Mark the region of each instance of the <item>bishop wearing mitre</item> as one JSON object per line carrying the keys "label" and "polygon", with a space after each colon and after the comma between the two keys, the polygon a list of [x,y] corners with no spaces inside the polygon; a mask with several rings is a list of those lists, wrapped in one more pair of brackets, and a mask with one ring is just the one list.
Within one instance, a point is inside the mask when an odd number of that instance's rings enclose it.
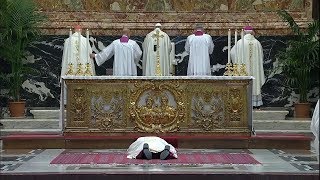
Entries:
{"label": "bishop wearing mitre", "polygon": [[231,50],[231,58],[234,64],[235,63],[240,64],[241,62],[239,61],[242,57],[240,57],[241,53],[243,53],[243,63],[244,63],[246,67],[247,73],[249,76],[253,76],[255,78],[253,82],[252,103],[254,108],[261,108],[259,107],[263,105],[262,97],[262,93],[261,89],[264,83],[265,83],[265,79],[263,63],[263,49],[260,42],[254,37],[254,34],[253,27],[249,26],[245,26],[247,27],[244,27],[244,36],[242,41],[242,39],[238,40]]}
{"label": "bishop wearing mitre", "polygon": [[169,76],[170,74],[173,62],[171,62],[170,53],[172,49],[170,39],[168,35],[160,29],[162,24],[158,23],[157,23],[154,30],[152,31],[146,36],[142,45],[143,49],[143,75],[146,76]]}
{"label": "bishop wearing mitre", "polygon": [[74,28],[75,33],[74,31],[73,35],[70,29],[70,31],[69,38],[66,39],[64,43],[62,62],[61,76],[76,75],[74,76],[91,75],[95,75],[95,71],[93,61],[89,59],[89,55],[92,51],[91,47],[89,44],[89,39],[86,38],[81,35],[82,29],[80,25],[76,25]]}

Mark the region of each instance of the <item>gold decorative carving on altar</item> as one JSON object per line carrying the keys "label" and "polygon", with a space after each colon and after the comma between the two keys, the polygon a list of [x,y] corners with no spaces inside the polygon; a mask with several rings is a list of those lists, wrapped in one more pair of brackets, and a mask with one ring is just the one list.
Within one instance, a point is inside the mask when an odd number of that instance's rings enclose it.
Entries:
{"label": "gold decorative carving on altar", "polygon": [[67,120],[65,130],[68,133],[101,133],[111,135],[130,133],[140,133],[159,134],[163,133],[176,134],[217,134],[234,134],[232,133],[247,134],[251,132],[248,126],[248,106],[249,99],[247,94],[250,80],[224,80],[190,79],[88,79],[68,79],[65,81],[67,86]]}
{"label": "gold decorative carving on altar", "polygon": [[137,83],[135,85],[136,89],[131,91],[130,108],[130,115],[136,126],[135,127],[136,130],[142,132],[172,132],[179,131],[180,127],[180,124],[185,116],[185,107],[183,99],[182,92],[178,89],[179,85],[176,81],[174,84],[166,83],[157,83],[143,83],[142,85]]}
{"label": "gold decorative carving on altar", "polygon": [[203,130],[207,131],[212,130],[216,128],[223,128],[224,124],[223,110],[224,104],[221,98],[218,93],[216,93],[212,94],[207,92],[202,95],[198,94],[193,97],[192,104],[192,118],[195,122],[197,126],[201,127]]}
{"label": "gold decorative carving on altar", "polygon": [[243,112],[244,108],[243,104],[242,106],[244,100],[242,99],[242,95],[239,89],[237,88],[232,88],[229,90],[229,94],[228,109],[230,117],[230,121],[240,121],[241,119],[241,115]]}
{"label": "gold decorative carving on altar", "polygon": [[127,90],[121,84],[120,86],[114,85],[116,86],[111,86],[101,89],[101,86],[96,86],[90,91],[91,95],[91,104],[92,124],[96,127],[103,131],[108,131],[112,130],[126,127],[126,121],[125,106],[123,106],[125,103],[125,99]]}
{"label": "gold decorative carving on altar", "polygon": [[68,97],[71,97],[75,103],[69,104],[70,107],[68,108],[75,124],[83,122],[87,121],[86,120],[86,113],[88,113],[87,103],[86,100],[85,89],[80,87],[75,89],[74,89],[73,93]]}

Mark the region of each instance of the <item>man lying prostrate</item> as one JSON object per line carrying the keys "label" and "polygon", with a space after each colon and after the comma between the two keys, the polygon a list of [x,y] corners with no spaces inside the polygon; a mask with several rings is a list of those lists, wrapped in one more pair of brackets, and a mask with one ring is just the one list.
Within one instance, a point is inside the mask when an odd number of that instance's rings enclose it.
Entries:
{"label": "man lying prostrate", "polygon": [[139,138],[134,142],[130,145],[127,151],[128,155],[127,158],[132,159],[149,159],[147,160],[154,159],[161,159],[161,160],[177,158],[177,153],[175,149],[172,145],[168,143],[164,140],[158,137],[151,136],[149,137],[141,137]]}

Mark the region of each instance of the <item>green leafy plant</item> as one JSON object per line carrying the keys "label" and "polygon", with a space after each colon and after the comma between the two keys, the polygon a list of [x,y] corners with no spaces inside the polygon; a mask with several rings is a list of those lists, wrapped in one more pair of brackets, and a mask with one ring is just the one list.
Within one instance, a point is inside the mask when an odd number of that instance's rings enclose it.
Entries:
{"label": "green leafy plant", "polygon": [[35,72],[35,69],[27,66],[25,62],[27,47],[39,37],[40,33],[38,26],[46,18],[37,11],[35,3],[31,0],[1,0],[0,19],[0,57],[5,60],[11,69],[7,73],[1,72],[1,81],[5,82],[8,86],[10,97],[13,101],[20,101],[21,86],[25,79],[27,74]]}
{"label": "green leafy plant", "polygon": [[286,77],[286,82],[291,88],[295,89],[300,96],[300,103],[305,103],[308,99],[307,95],[311,87],[315,77],[318,78],[318,74],[314,74],[319,72],[319,37],[318,39],[319,31],[319,21],[315,20],[313,22],[309,23],[306,29],[299,27],[290,14],[284,10],[279,10],[277,13],[287,22],[291,29],[294,35],[293,39],[288,41],[288,46],[285,50],[280,50],[277,56],[283,73]]}

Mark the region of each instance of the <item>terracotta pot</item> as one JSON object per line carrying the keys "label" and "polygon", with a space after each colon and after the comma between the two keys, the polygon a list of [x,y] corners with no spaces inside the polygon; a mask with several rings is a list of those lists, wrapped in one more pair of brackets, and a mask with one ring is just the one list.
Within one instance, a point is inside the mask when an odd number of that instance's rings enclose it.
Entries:
{"label": "terracotta pot", "polygon": [[310,118],[311,104],[312,103],[296,103],[294,104],[295,110],[295,117],[300,118]]}
{"label": "terracotta pot", "polygon": [[24,101],[20,101],[22,102],[9,102],[8,104],[11,118],[12,117],[24,117],[25,115],[25,106],[26,102]]}

